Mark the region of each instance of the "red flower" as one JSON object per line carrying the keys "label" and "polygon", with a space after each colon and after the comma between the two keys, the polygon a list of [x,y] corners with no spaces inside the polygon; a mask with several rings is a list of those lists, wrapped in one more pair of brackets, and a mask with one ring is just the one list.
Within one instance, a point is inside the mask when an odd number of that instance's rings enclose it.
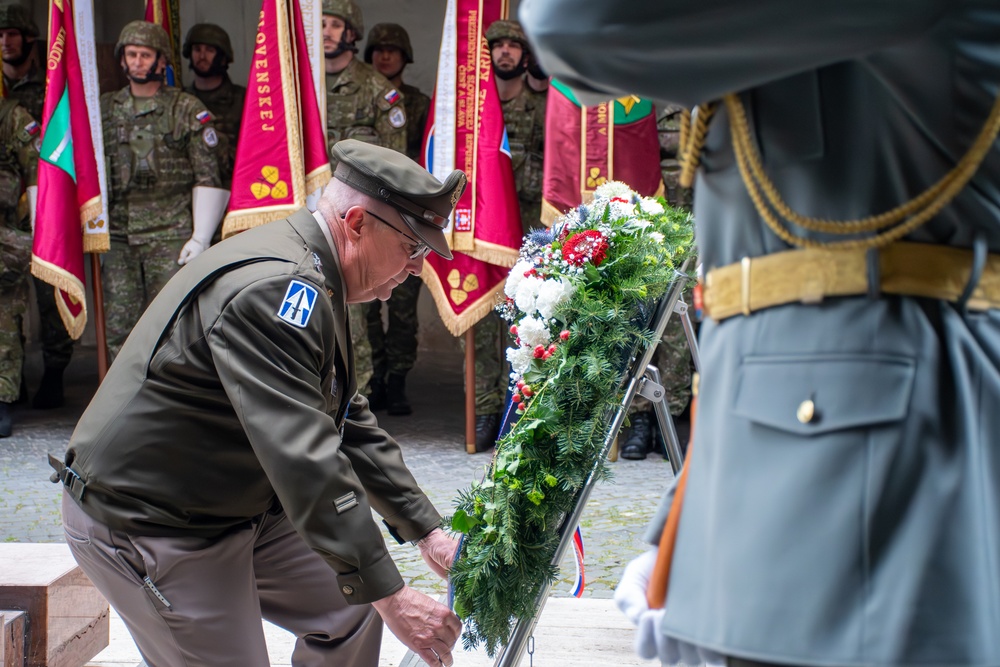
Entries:
{"label": "red flower", "polygon": [[536,345],[533,351],[534,358],[542,358],[546,351],[545,347],[542,345]]}
{"label": "red flower", "polygon": [[566,341],[570,338],[570,334],[571,335],[569,330],[564,330],[560,332],[559,336],[562,341]]}
{"label": "red flower", "polygon": [[579,266],[583,265],[585,261],[591,261],[595,266],[599,266],[606,257],[609,246],[607,239],[602,233],[596,230],[586,230],[572,235],[567,239],[562,253],[569,263]]}

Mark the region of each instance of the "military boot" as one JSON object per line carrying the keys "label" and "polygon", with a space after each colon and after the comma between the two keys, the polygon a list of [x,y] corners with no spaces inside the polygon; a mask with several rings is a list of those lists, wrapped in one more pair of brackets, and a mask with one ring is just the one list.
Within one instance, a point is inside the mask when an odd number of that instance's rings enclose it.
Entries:
{"label": "military boot", "polygon": [[0,402],[0,438],[10,437],[12,430],[12,418],[10,412],[10,405],[4,402]]}
{"label": "military boot", "polygon": [[620,455],[623,459],[634,460],[644,460],[649,452],[651,447],[653,432],[653,415],[648,412],[639,412],[630,416],[631,427],[620,449]]}
{"label": "military boot", "polygon": [[481,452],[486,451],[494,447],[499,432],[500,422],[500,416],[497,412],[492,414],[477,415],[475,425],[475,437],[476,451]]}
{"label": "military boot", "polygon": [[32,407],[35,409],[52,409],[61,407],[64,403],[63,369],[52,369],[46,368],[39,388],[32,401]]}
{"label": "military boot", "polygon": [[387,398],[386,385],[380,376],[373,375],[369,383],[370,391],[367,396],[369,404],[369,409],[373,411],[385,409],[387,404]]}
{"label": "military boot", "polygon": [[386,395],[387,411],[389,415],[398,416],[403,416],[412,414],[412,408],[405,394],[405,374],[390,374],[387,379],[386,390]]}

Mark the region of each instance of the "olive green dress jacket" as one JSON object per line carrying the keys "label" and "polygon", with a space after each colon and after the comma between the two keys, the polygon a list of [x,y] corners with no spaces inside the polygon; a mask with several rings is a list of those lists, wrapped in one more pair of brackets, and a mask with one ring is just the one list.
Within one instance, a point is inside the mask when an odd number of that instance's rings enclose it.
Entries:
{"label": "olive green dress jacket", "polygon": [[378,426],[363,397],[357,395],[343,281],[336,254],[311,213],[300,211],[288,218],[251,230],[209,249],[177,274],[153,302],[134,329],[73,434],[65,461],[84,481],[81,507],[91,516],[111,526],[141,535],[210,537],[246,527],[255,515],[283,510],[307,543],[330,563],[343,587],[351,586],[350,603],[370,602],[397,591],[403,583],[370,510],[378,511],[397,540],[417,540],[439,525],[440,516],[409,473],[396,442]]}

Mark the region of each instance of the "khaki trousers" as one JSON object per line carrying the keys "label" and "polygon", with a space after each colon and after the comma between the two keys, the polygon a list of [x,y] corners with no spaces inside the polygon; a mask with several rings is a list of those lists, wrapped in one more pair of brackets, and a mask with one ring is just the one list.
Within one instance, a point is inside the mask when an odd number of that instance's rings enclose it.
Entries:
{"label": "khaki trousers", "polygon": [[383,624],[371,605],[348,605],[339,590],[333,569],[299,537],[284,514],[262,516],[247,527],[218,538],[133,536],[92,519],[64,491],[62,507],[66,540],[79,565],[122,617],[148,667],[269,667],[261,617],[297,635],[292,664],[298,666],[377,667]]}

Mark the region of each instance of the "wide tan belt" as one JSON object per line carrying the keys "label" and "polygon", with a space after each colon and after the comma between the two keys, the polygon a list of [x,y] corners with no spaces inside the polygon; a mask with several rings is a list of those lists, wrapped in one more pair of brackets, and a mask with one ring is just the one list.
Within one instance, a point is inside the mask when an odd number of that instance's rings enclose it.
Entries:
{"label": "wide tan belt", "polygon": [[[746,315],[766,308],[792,303],[816,304],[828,297],[851,296],[880,293],[958,301],[964,292],[973,266],[973,251],[939,245],[904,242],[896,242],[877,251],[879,284],[871,289],[868,283],[869,268],[866,250],[798,249],[751,258],[707,272],[703,287],[705,314],[717,321],[736,315]],[[989,254],[982,275],[967,304],[968,309],[981,310],[1000,307],[1000,254]]]}

